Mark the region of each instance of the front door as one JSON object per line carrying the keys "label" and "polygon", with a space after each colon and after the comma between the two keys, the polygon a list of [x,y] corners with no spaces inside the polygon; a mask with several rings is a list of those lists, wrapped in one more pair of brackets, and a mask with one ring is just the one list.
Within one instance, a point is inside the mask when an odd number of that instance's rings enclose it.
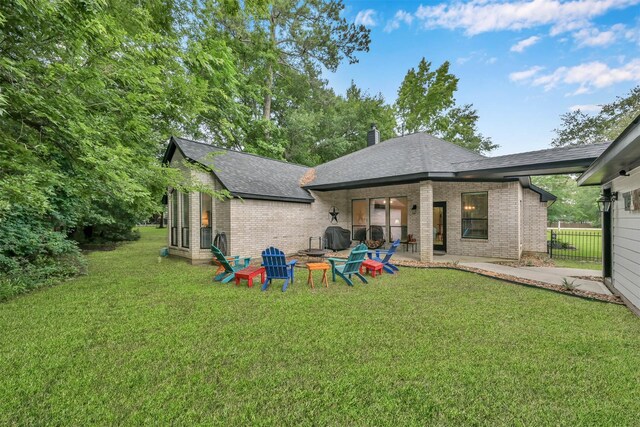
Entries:
{"label": "front door", "polygon": [[446,202],[434,202],[433,207],[433,244],[434,250],[446,251]]}

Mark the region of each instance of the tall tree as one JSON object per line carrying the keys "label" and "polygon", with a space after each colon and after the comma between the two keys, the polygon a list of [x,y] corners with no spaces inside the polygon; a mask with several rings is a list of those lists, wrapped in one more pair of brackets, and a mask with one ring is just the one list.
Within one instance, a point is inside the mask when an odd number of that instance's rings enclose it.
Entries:
{"label": "tall tree", "polygon": [[[237,93],[232,53],[222,42],[213,46],[185,40],[179,28],[187,23],[171,0],[150,0],[133,3],[122,0],[51,1],[47,0],[8,0],[0,3],[0,233],[0,288],[11,280],[22,284],[76,271],[77,252],[65,237],[72,229],[99,229],[106,237],[125,238],[134,224],[160,209],[160,196],[171,178],[178,185],[191,185],[164,171],[156,158],[168,134],[186,129],[197,130],[202,117],[208,117],[207,125],[221,134],[228,133],[224,109],[231,108]],[[208,99],[218,86],[218,82],[224,82],[225,98]]]}
{"label": "tall tree", "polygon": [[399,127],[402,134],[421,131],[425,131],[471,150],[481,153],[488,152],[498,147],[488,137],[484,137],[477,129],[478,114],[471,104],[456,107],[455,93],[457,89],[459,79],[449,71],[450,65],[448,61],[433,71],[431,63],[422,58],[416,69],[412,68],[407,73],[398,91],[398,97],[395,104],[399,122]]}
{"label": "tall tree", "polygon": [[[368,51],[369,41],[369,31],[366,27],[349,23],[341,15],[344,5],[342,0],[269,0],[262,2],[244,4],[239,15],[231,17],[224,13],[214,14],[213,25],[224,30],[239,54],[246,78],[245,87],[253,92],[244,99],[253,113],[246,129],[248,138],[242,147],[248,151],[273,157],[280,157],[284,155],[285,144],[281,137],[278,111],[274,111],[274,100],[278,103],[278,97],[294,95],[281,93],[291,75],[301,75],[315,80],[323,67],[334,72],[343,60],[354,63],[358,52]],[[282,100],[279,105],[286,105],[286,100]],[[259,95],[261,102],[255,100]]]}
{"label": "tall tree", "polygon": [[283,137],[288,141],[286,156],[288,160],[313,166],[353,152],[366,146],[366,136],[371,124],[375,123],[380,131],[382,140],[395,136],[394,129],[396,125],[393,108],[385,103],[384,98],[380,94],[373,96],[363,91],[352,82],[344,97],[336,94],[326,87],[326,82],[322,82],[307,98],[306,102],[291,110],[283,119]]}
{"label": "tall tree", "polygon": [[640,114],[640,86],[636,86],[624,96],[618,97],[612,102],[602,105],[600,111],[596,114],[589,114],[578,109],[562,115],[560,127],[555,129],[556,136],[552,141],[553,147],[591,144],[611,141],[617,137],[632,120]]}

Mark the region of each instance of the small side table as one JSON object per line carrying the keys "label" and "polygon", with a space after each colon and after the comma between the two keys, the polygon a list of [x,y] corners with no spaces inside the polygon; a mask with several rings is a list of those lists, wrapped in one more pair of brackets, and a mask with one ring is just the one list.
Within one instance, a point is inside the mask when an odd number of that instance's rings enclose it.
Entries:
{"label": "small side table", "polygon": [[313,289],[314,285],[312,274],[313,271],[320,270],[323,272],[321,282],[328,288],[327,272],[330,268],[329,264],[325,263],[307,263],[307,268],[309,272],[308,277],[308,285],[309,283]]}
{"label": "small side table", "polygon": [[235,275],[235,281],[236,285],[239,285],[241,279],[246,279],[248,282],[248,287],[253,287],[253,278],[258,275],[262,276],[261,277],[261,283],[265,282],[265,274],[266,272],[264,267],[252,266],[253,267],[248,267],[236,272]]}
{"label": "small side table", "polygon": [[415,240],[411,241],[400,242],[405,244],[405,251],[408,252],[409,250],[409,246],[411,246],[412,253],[416,251],[417,247],[417,241]]}
{"label": "small side table", "polygon": [[372,259],[367,259],[362,262],[360,269],[360,274],[363,274],[365,269],[369,272],[372,277],[376,277],[376,275],[377,271],[381,275],[383,271],[383,264],[379,262],[371,260]]}

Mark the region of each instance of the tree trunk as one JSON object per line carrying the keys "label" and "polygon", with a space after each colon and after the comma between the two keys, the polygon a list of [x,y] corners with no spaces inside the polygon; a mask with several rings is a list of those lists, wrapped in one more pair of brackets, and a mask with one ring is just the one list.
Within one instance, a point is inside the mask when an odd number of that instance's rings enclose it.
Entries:
{"label": "tree trunk", "polygon": [[[264,99],[263,119],[267,121],[271,120],[271,111],[272,93],[274,81],[274,67],[273,60],[270,59],[267,66],[266,87]],[[269,23],[270,41],[272,53],[275,53],[277,48],[276,33],[275,12],[272,5]]]}
{"label": "tree trunk", "polygon": [[273,65],[270,63],[268,64],[267,73],[266,87],[264,99],[263,115],[263,119],[267,121],[270,120],[271,114],[271,106],[272,96],[271,94],[273,86]]}

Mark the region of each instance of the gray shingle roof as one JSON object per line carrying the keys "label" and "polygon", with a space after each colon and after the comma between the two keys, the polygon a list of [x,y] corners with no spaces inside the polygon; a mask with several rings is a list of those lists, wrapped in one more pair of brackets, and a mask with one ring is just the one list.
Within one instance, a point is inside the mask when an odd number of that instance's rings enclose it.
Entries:
{"label": "gray shingle roof", "polygon": [[[215,174],[221,182],[233,195],[246,198],[260,198],[274,200],[284,200],[306,202],[314,202],[313,197],[304,189],[300,187],[299,181],[308,169],[307,167],[266,158],[247,153],[224,149],[208,144],[176,137],[171,138],[186,158],[190,159],[206,166],[213,167]],[[212,151],[221,154],[211,155]]]}
{"label": "gray shingle roof", "polygon": [[453,163],[456,172],[480,170],[484,171],[492,169],[500,169],[513,168],[521,166],[534,167],[537,165],[546,165],[559,162],[581,161],[585,160],[591,162],[596,158],[608,147],[609,143],[598,144],[568,147],[561,147],[535,151],[485,158],[469,161],[460,160]]}
{"label": "gray shingle roof", "polygon": [[482,161],[485,157],[425,133],[416,133],[405,136],[393,138],[315,167],[317,178],[306,187],[311,188],[340,183],[352,183],[360,181],[371,181],[387,179],[398,179],[403,176],[420,175],[428,173],[454,177],[453,173],[456,169],[451,162],[468,161]]}
{"label": "gray shingle roof", "polygon": [[[318,166],[306,176],[316,176],[301,189],[301,180],[311,169],[307,167],[222,148],[182,138],[172,137],[170,146],[165,155],[165,162],[172,154],[172,146],[176,146],[189,159],[214,168],[214,172],[223,185],[237,197],[295,201],[309,203],[315,200],[305,188],[320,190],[351,188],[398,183],[415,182],[425,179],[444,180],[484,179],[501,180],[540,174],[583,172],[607,147],[609,143],[582,146],[557,148],[493,157],[486,157],[425,133],[415,133],[406,136],[393,138]],[[209,157],[213,151],[221,154]]]}

